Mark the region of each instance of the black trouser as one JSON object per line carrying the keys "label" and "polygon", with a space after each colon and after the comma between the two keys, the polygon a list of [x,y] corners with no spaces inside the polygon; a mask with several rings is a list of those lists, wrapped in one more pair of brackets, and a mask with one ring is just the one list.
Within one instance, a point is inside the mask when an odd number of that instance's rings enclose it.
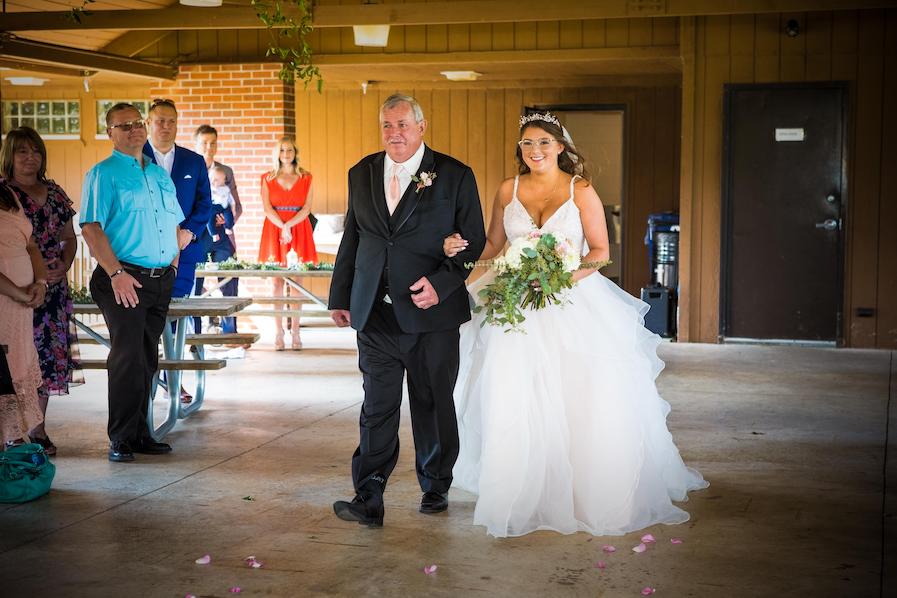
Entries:
{"label": "black trouser", "polygon": [[458,373],[459,357],[459,329],[415,334],[404,334],[397,323],[391,305],[378,301],[363,331],[358,332],[359,366],[363,376],[365,395],[360,417],[360,444],[352,458],[352,473],[356,492],[381,492],[398,459],[399,449],[399,425],[403,376],[407,371],[417,476],[423,491],[448,492],[452,479],[452,470],[459,451],[459,444],[453,392]]}
{"label": "black trouser", "polygon": [[143,286],[136,289],[139,305],[127,308],[116,303],[109,276],[101,267],[96,267],[90,282],[90,292],[102,312],[110,335],[111,347],[107,360],[109,417],[108,422],[108,436],[112,442],[140,442],[150,437],[146,418],[153,377],[158,368],[158,345],[165,323],[175,277],[175,269],[169,268],[160,276],[155,278],[135,270],[125,270]]}

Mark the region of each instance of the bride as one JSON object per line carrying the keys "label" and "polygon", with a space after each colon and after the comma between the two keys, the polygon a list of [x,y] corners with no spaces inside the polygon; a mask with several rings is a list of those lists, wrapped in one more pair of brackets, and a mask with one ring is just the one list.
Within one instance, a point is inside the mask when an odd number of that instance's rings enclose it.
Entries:
{"label": "bride", "polygon": [[[699,472],[685,466],[665,424],[670,405],[659,396],[654,382],[664,365],[655,352],[660,339],[643,327],[647,305],[631,296],[591,268],[574,272],[575,287],[568,292],[568,304],[524,311],[523,334],[483,323],[483,312],[461,328],[461,369],[455,391],[462,451],[454,468],[454,485],[478,495],[473,522],[497,537],[518,536],[540,529],[566,533],[585,531],[595,535],[620,535],[658,523],[676,524],[688,521],[689,515],[671,502],[686,500],[688,491],[708,487]],[[608,239],[603,206],[583,166],[583,161],[556,117],[547,112],[522,117],[517,153],[520,175],[502,183],[497,193],[482,261],[496,257],[507,242],[536,230],[563,234],[576,245],[589,248],[582,262],[600,262],[609,258]],[[444,251],[450,258],[467,244],[455,234],[444,241]],[[488,273],[470,287],[473,296],[494,277]]]}

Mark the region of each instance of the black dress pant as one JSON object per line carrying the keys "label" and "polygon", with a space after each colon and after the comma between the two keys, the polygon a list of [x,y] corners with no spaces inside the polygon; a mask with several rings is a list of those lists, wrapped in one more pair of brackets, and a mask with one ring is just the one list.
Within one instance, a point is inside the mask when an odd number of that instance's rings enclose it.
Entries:
{"label": "black dress pant", "polygon": [[143,287],[137,288],[138,302],[137,307],[125,307],[116,303],[109,277],[101,267],[96,267],[90,282],[90,292],[102,312],[110,334],[111,346],[107,360],[109,417],[108,422],[108,436],[112,442],[138,443],[150,437],[146,419],[153,377],[158,368],[158,345],[165,323],[175,278],[175,270],[170,268],[158,278],[133,270],[127,270]]}
{"label": "black dress pant", "polygon": [[390,305],[378,300],[364,329],[358,333],[359,364],[364,384],[364,400],[360,417],[360,443],[352,459],[353,482],[357,493],[382,492],[388,478],[396,464],[399,452],[399,426],[403,376],[407,373],[417,475],[422,491],[448,492],[452,479],[452,470],[459,452],[459,442],[453,392],[458,373],[459,359],[459,329],[413,334],[402,333]]}

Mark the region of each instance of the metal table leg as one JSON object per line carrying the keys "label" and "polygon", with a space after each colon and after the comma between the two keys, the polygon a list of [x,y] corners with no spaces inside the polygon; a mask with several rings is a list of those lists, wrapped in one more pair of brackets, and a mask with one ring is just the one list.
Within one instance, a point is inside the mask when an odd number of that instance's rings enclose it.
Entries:
{"label": "metal table leg", "polygon": [[[169,391],[169,406],[168,415],[164,422],[157,427],[154,426],[153,415],[153,399],[159,384],[159,372],[156,373],[151,390],[146,419],[150,433],[154,440],[159,441],[173,428],[179,418],[180,402],[179,391],[181,387],[182,372],[178,370],[165,370],[167,387]],[[170,318],[166,319],[166,323],[162,333],[163,354],[167,359],[178,360],[182,359],[186,338],[186,331],[187,317],[174,319]],[[171,321],[177,321],[176,333],[171,333]]]}
{"label": "metal table leg", "polygon": [[315,295],[306,289],[296,281],[288,277],[284,279],[289,286],[301,293],[317,305],[325,310],[328,309],[327,304]]}

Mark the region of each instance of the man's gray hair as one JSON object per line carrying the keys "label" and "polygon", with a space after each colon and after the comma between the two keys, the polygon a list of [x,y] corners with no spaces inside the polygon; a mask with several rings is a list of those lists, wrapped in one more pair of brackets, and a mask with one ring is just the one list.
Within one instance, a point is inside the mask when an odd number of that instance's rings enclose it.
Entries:
{"label": "man's gray hair", "polygon": [[413,111],[415,120],[418,124],[424,120],[424,114],[420,105],[414,97],[407,95],[397,93],[390,96],[385,100],[380,109],[380,115],[381,121],[384,112],[387,110],[392,109],[402,103],[406,103],[410,105]]}

